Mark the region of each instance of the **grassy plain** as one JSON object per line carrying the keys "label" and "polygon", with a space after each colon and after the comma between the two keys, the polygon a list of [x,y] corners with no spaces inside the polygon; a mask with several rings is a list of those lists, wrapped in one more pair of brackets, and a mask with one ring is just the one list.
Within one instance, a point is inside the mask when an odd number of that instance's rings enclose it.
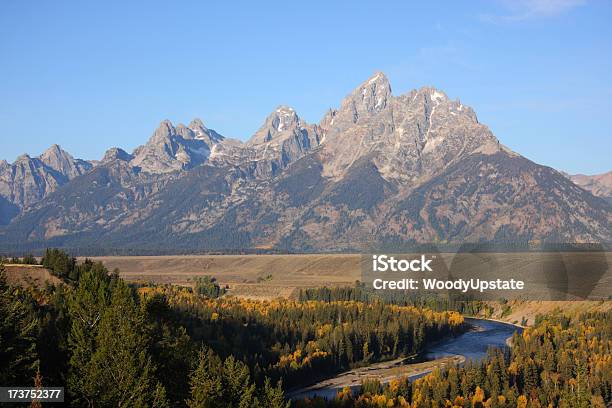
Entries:
{"label": "grassy plain", "polygon": [[[295,295],[300,288],[327,286],[352,286],[356,280],[361,279],[361,254],[301,254],[299,255],[197,255],[175,256],[134,256],[98,257],[93,259],[101,261],[111,270],[118,268],[123,279],[134,282],[149,282],[187,286],[192,286],[196,277],[206,275],[214,276],[221,284],[229,288],[229,294],[242,297],[262,300]],[[536,315],[550,312],[558,308],[568,312],[577,311],[608,310],[612,308],[612,301],[525,301],[515,300],[508,303],[509,308],[494,302],[490,302],[495,312],[487,317],[513,323],[521,323],[524,317],[528,324],[532,324]],[[13,265],[7,264],[6,269],[9,283],[22,285],[31,282],[40,286],[46,281],[56,283],[60,281],[41,266]],[[519,259],[521,267],[532,266],[542,261],[540,257],[530,262],[530,254],[509,253],[502,256],[501,260],[506,260],[510,263]],[[606,252],[605,257],[607,265],[612,265],[612,253]],[[448,264],[452,255],[442,254]],[[609,279],[609,271],[603,279]],[[611,287],[608,281],[605,287]]]}
{"label": "grassy plain", "polygon": [[[362,258],[360,254],[316,254],[278,255],[196,255],[174,256],[114,256],[93,258],[103,262],[111,270],[118,268],[125,279],[132,281],[146,281],[184,285],[190,285],[196,276],[213,275],[221,284],[228,285],[235,294],[268,297],[282,296],[295,289],[304,287],[350,285],[361,278],[361,262],[371,262],[368,257]],[[597,280],[602,288],[612,288],[610,268],[612,264],[612,252],[568,253],[550,252],[510,252],[506,253],[441,253],[435,254],[434,272],[446,276],[489,279],[520,277],[526,281],[536,279],[538,284],[545,286],[547,279],[551,282],[564,277],[570,287],[577,287],[588,280],[583,270],[597,270],[593,285]],[[596,295],[607,297],[606,293],[600,291]]]}
{"label": "grassy plain", "polygon": [[101,261],[111,270],[118,268],[122,277],[130,281],[164,283],[191,286],[197,276],[209,275],[215,277],[221,285],[229,285],[229,293],[244,297],[265,299],[290,296],[296,289],[323,286],[340,286],[353,285],[356,280],[360,279],[360,255],[352,254],[337,254],[325,255],[310,254],[306,255],[210,255],[99,257],[93,259]]}

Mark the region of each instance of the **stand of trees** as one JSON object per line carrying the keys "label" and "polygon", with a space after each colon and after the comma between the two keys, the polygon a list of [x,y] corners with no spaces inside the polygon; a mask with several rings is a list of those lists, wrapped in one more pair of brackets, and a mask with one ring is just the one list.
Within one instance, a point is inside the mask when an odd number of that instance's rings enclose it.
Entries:
{"label": "stand of trees", "polygon": [[221,296],[216,290],[199,293],[190,289],[169,286],[129,285],[120,278],[117,271],[109,272],[101,263],[88,260],[80,263],[62,251],[48,250],[41,262],[66,283],[54,286],[20,288],[9,286],[0,262],[0,384],[27,386],[39,385],[67,387],[66,404],[76,407],[112,406],[123,407],[166,407],[170,406],[284,408],[288,407],[283,388],[305,384],[348,367],[387,358],[418,353],[427,341],[457,333],[464,329],[463,318],[457,312],[439,312],[407,306],[390,305],[379,302],[338,301],[334,302],[285,300],[257,301]]}
{"label": "stand of trees", "polygon": [[23,258],[16,257],[8,258],[4,256],[0,256],[0,263],[9,264],[7,263],[13,264],[36,265],[40,264],[39,263],[38,261],[33,255],[29,254],[22,257]]}
{"label": "stand of trees", "polygon": [[210,276],[204,276],[196,278],[195,283],[195,290],[197,294],[208,297],[215,298],[222,296],[225,292],[225,288],[221,288],[215,278]]}
{"label": "stand of trees", "polygon": [[235,356],[254,368],[254,378],[261,382],[266,375],[274,380],[282,379],[286,387],[302,385],[352,367],[380,360],[419,354],[427,342],[458,333],[465,329],[463,318],[458,312],[439,312],[407,306],[388,305],[381,302],[368,303],[353,301],[298,301],[283,299],[260,301],[229,297],[213,298],[199,296],[187,288],[160,285],[140,287],[139,291],[144,298],[161,297],[170,305],[176,319],[194,341],[207,344],[222,356]]}
{"label": "stand of trees", "polygon": [[4,266],[0,262],[0,384],[5,385],[20,383],[31,384],[33,375],[38,368],[36,353],[37,322],[34,312],[34,300],[18,288],[11,287],[7,284]]}
{"label": "stand of trees", "polygon": [[436,311],[443,311],[452,310],[460,312],[462,314],[473,316],[482,313],[489,315],[493,312],[493,308],[485,301],[475,300],[456,295],[444,297],[439,294],[435,293],[430,294],[422,292],[408,294],[402,291],[377,291],[368,287],[363,283],[357,281],[353,287],[337,287],[331,288],[325,287],[300,289],[297,298],[302,301],[317,300],[326,302],[352,300],[369,303],[372,302],[378,302],[403,306],[411,306],[430,309]]}
{"label": "stand of trees", "polygon": [[[198,375],[202,370],[202,361],[198,357],[198,348],[202,346],[190,338],[183,327],[176,323],[166,301],[156,296],[145,299],[138,295],[137,291],[99,263],[88,261],[64,269],[64,262],[57,263],[70,284],[40,288],[11,287],[7,284],[4,268],[0,263],[0,385],[35,386],[34,378],[41,386],[66,386],[66,404],[77,407],[168,407],[172,406],[231,407],[287,407],[281,386],[264,379],[261,385],[254,383],[247,365],[235,359],[225,359],[222,365],[223,371],[208,373],[222,380],[222,385],[241,383],[249,398],[240,399],[242,405],[220,400],[213,404],[202,398],[203,383]],[[214,359],[219,359],[210,350],[207,355]]]}
{"label": "stand of trees", "polygon": [[506,352],[490,349],[488,358],[478,363],[469,362],[462,368],[452,367],[445,371],[437,370],[426,376],[411,382],[406,379],[392,381],[384,385],[375,381],[363,384],[362,392],[354,397],[348,389],[341,391],[333,401],[318,399],[300,401],[296,406],[301,408],[318,407],[397,407],[558,407],[577,408],[595,407],[604,408],[612,404],[612,312],[600,313],[588,313],[569,316],[559,313],[539,317],[534,327],[526,329],[522,335],[514,334],[510,349]]}

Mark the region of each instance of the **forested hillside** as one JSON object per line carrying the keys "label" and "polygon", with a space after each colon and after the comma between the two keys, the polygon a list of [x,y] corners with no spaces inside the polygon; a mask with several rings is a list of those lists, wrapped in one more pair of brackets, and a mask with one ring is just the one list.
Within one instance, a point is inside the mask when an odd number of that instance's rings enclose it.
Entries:
{"label": "forested hillside", "polygon": [[612,400],[612,312],[602,313],[588,313],[570,316],[558,312],[538,319],[534,327],[529,328],[520,335],[516,334],[512,337],[510,349],[506,352],[499,350],[490,350],[488,359],[477,363],[469,362],[464,367],[445,370],[435,370],[430,374],[411,383],[406,379],[392,381],[384,385],[374,381],[362,383],[362,393],[354,397],[348,389],[340,392],[334,401],[327,402],[320,399],[302,401],[295,406],[300,407],[440,407],[608,407]]}
{"label": "forested hillside", "polygon": [[167,285],[129,284],[120,278],[117,270],[110,273],[102,263],[89,261],[79,262],[59,250],[48,250],[41,262],[63,283],[54,285],[14,287],[7,284],[4,267],[0,261],[0,384],[65,386],[69,406],[234,407],[408,407],[605,407],[612,403],[612,311],[565,314],[559,311],[538,317],[534,325],[513,337],[508,350],[491,349],[486,360],[434,372],[414,381],[400,378],[384,384],[367,380],[356,394],[347,388],[330,401],[320,399],[288,401],[284,391],[307,385],[348,369],[390,359],[420,355],[427,344],[466,330],[463,316],[451,307],[473,315],[488,306],[481,302],[449,303],[434,299],[377,299],[360,287],[328,289],[322,288],[302,291],[298,299],[250,300],[228,296],[213,278],[199,279],[194,288]]}
{"label": "forested hillside", "polygon": [[[110,273],[102,264],[87,260],[79,263],[61,251],[46,251],[42,263],[66,283],[36,288],[11,287],[7,284],[3,266],[0,273],[1,361],[0,383],[34,386],[34,376],[47,386],[65,385],[71,406],[207,406],[276,407],[285,406],[284,389],[305,384],[347,368],[384,359],[418,354],[427,342],[457,333],[464,329],[462,316],[455,312],[439,312],[407,306],[403,307],[375,302],[339,301],[335,302],[280,300],[260,302],[226,297],[214,298],[199,294],[220,295],[221,291],[161,286],[132,286],[123,281],[116,271]],[[215,285],[213,279],[204,281],[200,285]]]}

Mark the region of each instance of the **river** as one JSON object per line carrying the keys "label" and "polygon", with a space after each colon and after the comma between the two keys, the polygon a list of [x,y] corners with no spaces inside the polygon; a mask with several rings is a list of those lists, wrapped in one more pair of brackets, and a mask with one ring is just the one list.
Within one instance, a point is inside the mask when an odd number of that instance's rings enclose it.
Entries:
{"label": "river", "polygon": [[[472,325],[472,329],[458,336],[449,338],[428,346],[424,353],[425,360],[431,361],[456,356],[463,356],[466,361],[470,359],[476,361],[485,358],[490,347],[502,348],[507,347],[506,341],[517,331],[521,332],[522,328],[506,323],[482,319],[466,318],[466,322]],[[291,392],[287,395],[292,399],[300,399],[318,396],[328,399],[333,398],[344,386],[326,386],[322,385],[331,380],[327,380],[319,386],[315,385]],[[431,368],[409,376],[410,379],[415,379],[430,373]],[[358,390],[360,386],[351,384],[350,387],[354,392]],[[338,377],[347,375],[342,373]]]}

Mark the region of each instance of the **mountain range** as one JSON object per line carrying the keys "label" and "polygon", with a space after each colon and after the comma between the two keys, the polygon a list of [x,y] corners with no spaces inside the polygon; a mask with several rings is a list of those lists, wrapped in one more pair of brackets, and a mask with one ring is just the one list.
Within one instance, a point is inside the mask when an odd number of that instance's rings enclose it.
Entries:
{"label": "mountain range", "polygon": [[569,178],[576,184],[589,191],[593,194],[604,198],[612,203],[612,171],[611,171],[597,175],[586,175],[582,174],[570,175]]}
{"label": "mountain range", "polygon": [[425,87],[394,97],[387,77],[379,71],[347,95],[338,108],[329,110],[318,124],[306,123],[292,107],[280,106],[273,110],[256,133],[246,142],[226,138],[196,119],[186,126],[164,120],[146,143],[130,153],[116,147],[109,149],[99,162],[76,159],[55,144],[39,157],[21,156],[12,164],[0,161],[0,251],[37,251],[46,247],[77,248],[83,252],[197,252],[231,250],[333,251],[360,250],[372,243],[553,242],[612,242],[612,172],[599,176],[567,176],[554,169],[534,163],[504,146],[478,118],[472,109],[435,88]]}

